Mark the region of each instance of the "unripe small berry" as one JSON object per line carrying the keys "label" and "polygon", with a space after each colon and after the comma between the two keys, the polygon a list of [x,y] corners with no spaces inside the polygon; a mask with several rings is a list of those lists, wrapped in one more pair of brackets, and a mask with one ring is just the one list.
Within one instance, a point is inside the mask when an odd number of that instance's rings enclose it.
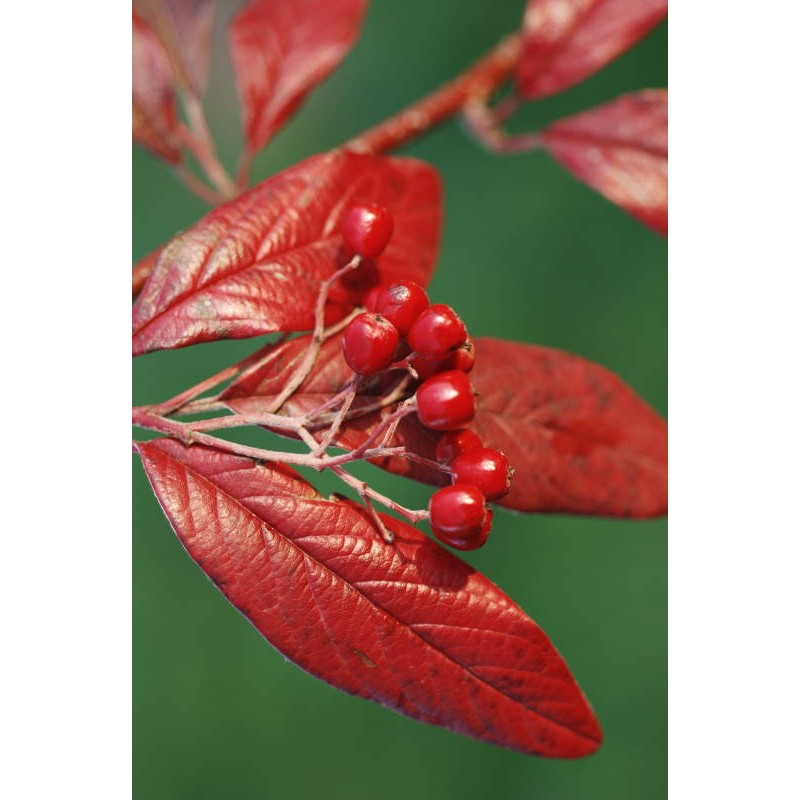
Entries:
{"label": "unripe small berry", "polygon": [[366,312],[355,317],[346,327],[342,341],[344,358],[352,370],[361,375],[372,375],[388,367],[392,362],[399,343],[399,335],[392,323],[377,314]]}
{"label": "unripe small berry", "polygon": [[507,457],[501,451],[481,447],[463,453],[455,458],[451,465],[454,484],[465,484],[477,486],[489,501],[497,500],[505,496],[510,489],[511,471]]}
{"label": "unripe small berry", "polygon": [[425,357],[440,358],[464,344],[467,338],[467,331],[463,322],[449,305],[441,304],[435,304],[430,306],[422,312],[412,326],[408,334],[408,341],[413,350],[418,354]]}
{"label": "unripe small berry", "polygon": [[475,432],[468,429],[458,429],[444,432],[437,441],[435,449],[435,459],[440,463],[449,465],[454,459],[463,454],[482,447],[481,439]]}
{"label": "unripe small berry", "polygon": [[413,281],[409,280],[403,280],[392,284],[383,289],[378,298],[375,310],[394,324],[401,336],[405,336],[419,316],[429,305],[429,299],[423,288]]}
{"label": "unripe small berry", "polygon": [[345,215],[342,227],[343,243],[347,250],[364,258],[371,259],[377,258],[385,249],[391,238],[394,227],[393,218],[390,211],[378,204],[365,204],[351,207]]}
{"label": "unripe small berry", "polygon": [[474,416],[475,412],[474,394],[467,373],[454,370],[437,374],[421,384],[416,393],[417,415],[421,423],[426,427],[436,430],[451,430],[464,427]]}
{"label": "unripe small berry", "polygon": [[449,486],[439,490],[432,495],[429,505],[431,530],[438,539],[448,545],[460,550],[470,550],[478,548],[486,542],[491,526],[491,511],[487,508],[485,498],[479,488],[465,484]]}

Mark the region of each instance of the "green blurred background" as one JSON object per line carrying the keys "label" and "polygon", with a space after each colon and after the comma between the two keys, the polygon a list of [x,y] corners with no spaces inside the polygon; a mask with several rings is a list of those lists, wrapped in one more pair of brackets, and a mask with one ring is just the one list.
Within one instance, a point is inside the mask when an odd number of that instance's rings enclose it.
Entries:
{"label": "green blurred background", "polygon": [[[575,762],[530,758],[420,724],[334,690],[285,662],[226,601],[188,558],[164,520],[137,461],[133,467],[134,796],[144,798],[380,798],[386,800],[441,798],[666,798],[667,700],[667,521],[638,522],[497,513],[490,545],[466,558],[512,596],[542,626],[565,657],[600,718],[606,740],[597,755]],[[473,335],[490,335],[563,348],[603,364],[620,375],[660,412],[666,414],[666,242],[576,181],[541,153],[501,158],[486,154],[452,121],[401,152],[431,161],[443,175],[446,211],[440,262],[429,291],[433,299],[456,306]],[[255,163],[258,179],[341,142],[448,80],[521,23],[524,2],[479,0],[374,0],[359,42],[345,62]],[[512,128],[531,129],[635,89],[667,85],[667,32],[664,24],[633,50],[586,82],[557,97],[524,108]],[[133,157],[134,260],[196,221],[206,209],[161,165],[136,148]],[[133,365],[134,403],[160,401],[252,351],[253,341],[219,343],[138,358]],[[207,110],[225,162],[234,164],[240,140],[237,104],[221,35],[217,38]],[[430,490],[366,467],[360,471],[379,489],[412,506],[425,506]],[[340,484],[316,475],[313,482],[324,492],[342,489]],[[220,2],[220,22],[237,4]]]}

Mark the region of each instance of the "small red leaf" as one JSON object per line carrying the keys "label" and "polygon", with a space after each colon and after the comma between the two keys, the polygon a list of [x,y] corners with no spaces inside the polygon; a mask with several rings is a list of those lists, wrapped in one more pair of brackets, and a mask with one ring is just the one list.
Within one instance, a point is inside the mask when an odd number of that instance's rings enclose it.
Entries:
{"label": "small red leaf", "polygon": [[163,43],[172,64],[176,77],[180,84],[199,96],[204,93],[208,77],[209,55],[214,18],[215,0],[137,0],[137,6],[156,32]]}
{"label": "small red leaf", "polygon": [[[341,265],[340,220],[352,203],[377,202],[392,211],[395,227],[391,242],[379,259],[373,281],[406,277],[426,286],[434,268],[441,223],[441,186],[436,170],[420,161],[335,151],[312,158],[266,181],[236,199],[210,212],[200,222],[165,247],[133,310],[133,355],[223,338],[244,338],[277,331],[309,330],[313,325],[313,312],[321,281]],[[330,293],[332,319],[353,307],[353,297],[346,287],[337,285]]]}
{"label": "small red leaf", "polygon": [[377,702],[412,718],[511,749],[546,756],[576,758],[596,751],[602,736],[594,714],[559,654],[539,627],[495,585],[411,526],[389,517],[383,519],[398,537],[392,546],[384,542],[363,510],[352,503],[325,501],[296,473],[279,465],[265,465],[198,446],[188,448],[167,439],[138,445],[143,465],[163,509],[186,550],[223,593],[279,651],[303,669],[346,692]]}
{"label": "small red leaf", "polygon": [[647,90],[623,96],[608,104],[556,122],[542,132],[543,145],[555,159],[580,180],[588,184],[643,223],[666,236],[668,226],[668,90]]}
{"label": "small red leaf", "polygon": [[557,512],[610,516],[648,517],[667,513],[667,427],[665,421],[617,377],[607,370],[581,358],[554,349],[484,338],[476,340],[477,360],[471,376],[479,394],[478,409],[473,426],[487,446],[505,451],[515,472],[510,494],[498,503],[520,511]]}
{"label": "small red leaf", "polygon": [[335,69],[350,49],[358,34],[367,5],[367,0],[291,0],[255,0],[246,5],[232,20],[229,30],[229,45],[239,93],[248,150],[253,154],[261,149],[294,112],[309,92]]}
{"label": "small red leaf", "polygon": [[562,91],[588,77],[639,41],[667,15],[667,0],[528,0],[523,27],[523,47],[517,70],[517,83],[521,95],[528,99],[540,98]]}
{"label": "small red leaf", "polygon": [[132,107],[133,139],[170,163],[181,161],[180,146],[177,136],[178,119],[171,71],[168,58],[158,38],[143,19],[134,11],[132,17],[132,31],[133,35],[132,54],[133,103]]}

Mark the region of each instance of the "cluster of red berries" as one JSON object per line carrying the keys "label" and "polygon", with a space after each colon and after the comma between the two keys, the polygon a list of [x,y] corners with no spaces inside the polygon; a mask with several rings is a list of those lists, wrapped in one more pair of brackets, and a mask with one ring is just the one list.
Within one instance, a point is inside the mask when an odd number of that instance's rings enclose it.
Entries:
{"label": "cluster of red berries", "polygon": [[484,447],[478,435],[473,431],[463,428],[445,432],[437,443],[435,452],[436,460],[449,468],[454,484],[434,492],[429,505],[431,530],[440,540],[456,549],[471,550],[482,546],[487,540],[492,525],[492,512],[486,502],[500,499],[508,493],[512,474],[508,459],[501,451]]}
{"label": "cluster of red berries", "polygon": [[[397,363],[407,364],[422,382],[416,390],[416,413],[424,427],[444,433],[437,444],[436,459],[452,475],[453,485],[434,492],[429,507],[431,528],[436,537],[454,548],[468,550],[483,546],[491,530],[492,512],[485,503],[502,498],[509,490],[511,471],[506,457],[500,451],[484,448],[477,434],[463,427],[475,417],[475,397],[468,375],[475,363],[474,345],[468,336],[466,327],[450,305],[431,304],[424,289],[413,281],[404,280],[373,288],[364,299],[365,312],[355,317],[344,330],[343,356],[353,371],[362,376],[374,375]],[[389,211],[377,205],[351,207],[345,217],[342,229],[345,249],[365,258],[376,258],[389,243],[393,229],[393,222]]]}

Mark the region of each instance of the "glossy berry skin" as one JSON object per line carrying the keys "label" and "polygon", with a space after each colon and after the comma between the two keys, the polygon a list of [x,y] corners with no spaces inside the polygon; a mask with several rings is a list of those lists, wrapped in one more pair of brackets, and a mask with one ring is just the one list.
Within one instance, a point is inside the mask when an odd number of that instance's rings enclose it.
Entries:
{"label": "glossy berry skin", "polygon": [[463,484],[450,486],[439,490],[432,495],[429,505],[431,530],[438,539],[451,547],[461,550],[473,550],[483,545],[488,537],[491,526],[491,512],[487,509],[485,498],[478,487]]}
{"label": "glossy berry skin", "polygon": [[452,461],[451,466],[454,484],[465,484],[477,486],[483,493],[487,500],[496,500],[505,496],[510,489],[511,473],[507,457],[501,451],[481,447],[461,454]]}
{"label": "glossy berry skin", "polygon": [[394,227],[393,219],[391,213],[385,208],[376,204],[366,204],[351,207],[346,213],[342,226],[342,232],[344,245],[347,250],[364,258],[371,259],[377,258],[385,249],[391,238]]}
{"label": "glossy berry skin", "polygon": [[414,352],[424,357],[440,358],[464,344],[467,338],[466,327],[456,313],[450,306],[442,304],[435,304],[430,306],[422,312],[412,326],[408,334],[408,341]]}
{"label": "glossy berry skin", "polygon": [[475,346],[472,339],[468,338],[462,345],[450,354],[447,358],[452,364],[452,369],[456,369],[465,372],[471,372],[475,364]]}
{"label": "glossy berry skin", "polygon": [[348,365],[356,373],[367,376],[379,372],[389,366],[392,362],[399,343],[399,335],[392,323],[377,314],[367,312],[357,316],[348,324],[343,337],[343,354]]}
{"label": "glossy berry skin", "polygon": [[417,415],[422,425],[434,430],[452,430],[463,427],[474,417],[475,411],[474,395],[467,373],[454,370],[437,374],[422,383],[416,393]]}
{"label": "glossy berry skin", "polygon": [[420,379],[424,380],[439,372],[451,370],[458,370],[469,373],[473,368],[475,363],[475,355],[474,344],[470,338],[465,343],[442,358],[434,358],[416,355],[409,364],[417,373]]}
{"label": "glossy berry skin", "polygon": [[480,438],[475,432],[468,429],[457,429],[446,432],[439,437],[435,449],[435,459],[440,463],[449,465],[459,456],[470,451],[482,448],[482,443]]}
{"label": "glossy berry skin", "polygon": [[387,286],[379,295],[376,305],[376,311],[393,323],[401,336],[405,336],[409,331],[420,315],[429,305],[429,299],[423,288],[413,281],[409,280],[403,280]]}

